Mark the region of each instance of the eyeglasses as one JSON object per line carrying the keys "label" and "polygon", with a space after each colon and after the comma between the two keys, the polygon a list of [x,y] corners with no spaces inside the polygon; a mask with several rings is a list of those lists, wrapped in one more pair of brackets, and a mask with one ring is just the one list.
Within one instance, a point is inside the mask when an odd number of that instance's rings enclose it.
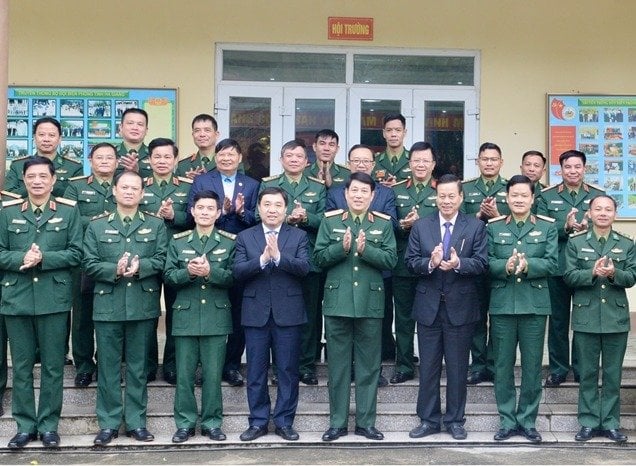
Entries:
{"label": "eyeglasses", "polygon": [[415,165],[429,165],[433,163],[433,160],[415,160],[411,159],[411,162]]}
{"label": "eyeglasses", "polygon": [[496,163],[500,161],[502,159],[499,157],[479,157],[479,160],[485,163],[490,163],[488,162]]}
{"label": "eyeglasses", "polygon": [[348,161],[350,162],[349,163],[353,165],[370,165],[374,163],[374,161],[372,160],[352,159]]}

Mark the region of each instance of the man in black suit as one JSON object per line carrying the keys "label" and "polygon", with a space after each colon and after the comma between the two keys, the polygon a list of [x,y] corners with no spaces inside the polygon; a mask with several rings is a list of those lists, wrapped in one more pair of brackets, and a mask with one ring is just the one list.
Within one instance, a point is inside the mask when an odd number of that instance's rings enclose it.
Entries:
{"label": "man in black suit", "polygon": [[233,272],[235,279],[244,283],[244,292],[241,313],[241,321],[245,334],[247,361],[247,395],[250,412],[249,428],[239,436],[242,441],[250,441],[267,434],[271,405],[267,382],[270,349],[275,360],[278,380],[276,404],[272,415],[276,434],[286,440],[298,440],[299,436],[293,427],[298,400],[300,342],[302,326],[307,320],[301,282],[310,270],[307,235],[305,231],[288,225],[285,221],[288,199],[286,193],[279,187],[264,188],[258,196],[258,208],[262,223],[241,232],[237,238]]}
{"label": "man in black suit", "polygon": [[[409,271],[419,277],[412,315],[417,324],[420,365],[419,371],[420,381],[417,405],[417,413],[422,422],[409,433],[410,438],[418,438],[440,432],[442,423],[455,440],[466,439],[467,433],[463,426],[467,391],[466,386],[470,345],[476,323],[479,317],[478,281],[474,278],[485,273],[488,265],[488,245],[485,225],[473,216],[460,213],[459,209],[463,201],[461,182],[455,175],[444,175],[437,182],[437,204],[439,212],[418,220],[412,228],[404,261]],[[443,416],[441,411],[440,382],[442,358],[445,362],[447,378],[446,410]]]}

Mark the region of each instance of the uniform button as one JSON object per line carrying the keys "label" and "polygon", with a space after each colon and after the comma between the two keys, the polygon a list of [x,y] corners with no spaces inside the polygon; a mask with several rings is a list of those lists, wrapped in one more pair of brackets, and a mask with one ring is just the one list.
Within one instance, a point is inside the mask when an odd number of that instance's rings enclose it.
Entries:
{"label": "uniform button", "polygon": [[38,282],[39,280],[39,278],[38,277],[34,277],[33,280],[33,282]]}
{"label": "uniform button", "polygon": [[40,233],[40,230],[38,229],[37,228],[36,233]]}
{"label": "uniform button", "polygon": [[131,287],[132,285],[131,281],[130,283],[129,281],[127,284],[128,287]]}
{"label": "uniform button", "polygon": [[15,233],[19,233],[21,231],[18,227],[15,231],[17,232]]}
{"label": "uniform button", "polygon": [[603,304],[606,303],[606,299],[604,298],[602,299],[601,300],[601,301]]}
{"label": "uniform button", "polygon": [[131,242],[131,238],[127,238],[126,240],[127,242]]}
{"label": "uniform button", "polygon": [[602,289],[605,289],[606,287],[605,283],[604,285],[603,283],[601,286]]}
{"label": "uniform button", "polygon": [[86,202],[91,202],[90,198],[88,198],[87,197]]}
{"label": "uniform button", "polygon": [[103,295],[104,293],[103,289],[102,291],[101,289],[99,292],[100,295]]}
{"label": "uniform button", "polygon": [[223,261],[222,260],[220,257],[216,260],[219,262]]}
{"label": "uniform button", "polygon": [[354,266],[354,271],[358,271],[358,266]]}
{"label": "uniform button", "polygon": [[202,299],[201,302],[201,304],[206,304],[206,300],[204,299]]}
{"label": "uniform button", "polygon": [[523,243],[521,241],[517,241],[517,245],[518,243],[519,245]]}
{"label": "uniform button", "polygon": [[505,244],[505,240],[501,240],[501,244]]}
{"label": "uniform button", "polygon": [[55,231],[58,232],[59,231],[59,227],[55,227]]}
{"label": "uniform button", "polygon": [[354,282],[353,284],[354,286],[358,286],[358,282]]}
{"label": "uniform button", "polygon": [[9,282],[5,282],[5,286],[9,286],[11,284]]}
{"label": "uniform button", "polygon": [[108,238],[107,242],[112,243],[112,239],[110,238]]}
{"label": "uniform button", "polygon": [[542,285],[538,285],[538,288],[541,289],[542,287]]}
{"label": "uniform button", "polygon": [[148,242],[148,238],[144,238],[144,242]]}
{"label": "uniform button", "polygon": [[336,241],[340,241],[342,239],[340,237],[336,237]]}
{"label": "uniform button", "polygon": [[534,241],[537,242],[538,242],[538,240],[536,237]]}
{"label": "uniform button", "polygon": [[202,285],[201,288],[202,289],[206,289],[206,285]]}
{"label": "uniform button", "polygon": [[354,255],[356,257],[359,255],[358,252],[355,252]]}
{"label": "uniform button", "polygon": [[520,283],[522,281],[521,278],[517,278],[516,282],[517,280],[517,283]]}

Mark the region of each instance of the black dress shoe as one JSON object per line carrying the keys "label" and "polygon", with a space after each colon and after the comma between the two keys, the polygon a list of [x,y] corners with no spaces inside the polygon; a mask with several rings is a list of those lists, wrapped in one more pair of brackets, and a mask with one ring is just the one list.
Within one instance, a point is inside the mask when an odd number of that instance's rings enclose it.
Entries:
{"label": "black dress shoe", "polygon": [[136,429],[127,431],[126,434],[127,437],[131,437],[138,441],[148,442],[154,440],[154,435],[149,432],[145,427],[141,427]]}
{"label": "black dress shoe", "polygon": [[391,377],[390,382],[392,384],[398,384],[406,382],[406,381],[414,379],[414,377],[411,373],[410,375],[403,372],[397,372]]}
{"label": "black dress shoe", "polygon": [[355,435],[363,436],[368,439],[375,440],[383,440],[385,435],[378,430],[373,426],[366,428],[355,426]]}
{"label": "black dress shoe", "polygon": [[299,435],[292,426],[286,426],[282,427],[276,427],[275,432],[275,434],[286,440],[291,441],[295,441],[299,439]]}
{"label": "black dress shoe", "polygon": [[91,373],[80,373],[75,376],[74,383],[75,387],[88,387],[92,381],[92,378],[93,374]]}
{"label": "black dress shoe", "polygon": [[163,375],[164,381],[172,385],[176,385],[177,381],[176,374],[175,372],[169,371],[170,372],[165,372]]}
{"label": "black dress shoe", "polygon": [[267,434],[268,430],[266,426],[251,426],[240,435],[240,441],[252,441],[258,438]]}
{"label": "black dress shoe", "polygon": [[421,424],[413,429],[409,433],[409,438],[420,438],[438,433],[440,432],[440,426],[433,426],[428,424],[422,421]]}
{"label": "black dress shoe", "polygon": [[519,432],[528,440],[533,443],[540,443],[542,442],[542,438],[540,434],[535,428],[519,428]]}
{"label": "black dress shoe", "polygon": [[471,372],[467,378],[466,385],[475,385],[484,382],[491,382],[494,380],[493,376],[485,372]]}
{"label": "black dress shoe", "polygon": [[181,443],[186,442],[189,438],[194,436],[195,434],[195,429],[193,428],[178,428],[176,432],[173,434],[172,441],[174,443]]}
{"label": "black dress shoe", "polygon": [[318,380],[315,374],[313,373],[306,373],[302,375],[301,374],[300,381],[303,383],[307,385],[318,385]]}
{"label": "black dress shoe", "polygon": [[56,431],[52,431],[50,432],[45,432],[40,434],[40,438],[45,448],[55,448],[59,447],[60,443],[60,438]]}
{"label": "black dress shoe", "polygon": [[547,378],[545,382],[545,387],[556,387],[560,385],[564,382],[566,381],[566,375],[562,374],[551,373]]}
{"label": "black dress shoe", "polygon": [[154,382],[156,379],[156,374],[155,372],[151,372],[147,374],[147,382]]}
{"label": "black dress shoe", "polygon": [[381,373],[378,380],[378,387],[385,387],[389,385],[389,383],[387,379]]}
{"label": "black dress shoe", "polygon": [[231,386],[237,387],[242,386],[244,382],[243,378],[238,370],[230,370],[224,373],[223,372],[222,380],[226,382]]}
{"label": "black dress shoe", "polygon": [[325,441],[332,441],[336,440],[341,437],[344,436],[348,435],[348,431],[346,427],[344,428],[334,428],[332,427],[327,430],[322,436],[322,440]]}
{"label": "black dress shoe", "polygon": [[516,428],[500,428],[494,435],[494,440],[497,441],[502,441],[508,439],[513,436],[517,434],[518,432]]}
{"label": "black dress shoe", "polygon": [[605,436],[611,440],[612,440],[618,443],[623,443],[627,441],[628,437],[617,429],[610,429],[605,431]]}
{"label": "black dress shoe", "polygon": [[37,439],[37,434],[33,433],[18,433],[9,441],[8,446],[9,449],[20,449],[26,446],[29,442]]}
{"label": "black dress shoe", "polygon": [[201,433],[202,436],[206,436],[212,440],[219,441],[223,441],[227,439],[226,434],[219,428],[211,428],[213,429],[202,428]]}
{"label": "black dress shoe", "polygon": [[118,437],[118,430],[114,429],[101,429],[95,438],[93,443],[97,446],[104,446],[110,443],[114,439]]}
{"label": "black dress shoe", "polygon": [[575,436],[575,441],[587,441],[594,437],[595,435],[595,429],[594,429],[590,427],[583,426]]}
{"label": "black dress shoe", "polygon": [[467,438],[467,433],[465,429],[462,424],[456,423],[452,423],[448,425],[446,429],[449,434],[456,440],[463,440]]}

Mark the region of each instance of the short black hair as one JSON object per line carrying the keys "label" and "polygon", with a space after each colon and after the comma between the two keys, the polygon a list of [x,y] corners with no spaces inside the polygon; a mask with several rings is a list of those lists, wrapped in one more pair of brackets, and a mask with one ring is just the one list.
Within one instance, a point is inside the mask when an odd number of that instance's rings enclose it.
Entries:
{"label": "short black hair", "polygon": [[350,187],[353,181],[358,181],[362,183],[366,184],[370,186],[372,193],[375,189],[375,182],[371,176],[366,173],[362,172],[355,172],[350,175],[345,184],[345,188],[347,191]]}
{"label": "short black hair", "polygon": [[526,157],[533,156],[538,156],[542,159],[544,166],[547,162],[547,160],[543,153],[539,151],[535,150],[530,150],[525,152],[522,156],[522,162],[524,161]]}
{"label": "short black hair", "polygon": [[121,118],[121,122],[123,123],[125,116],[132,113],[140,114],[140,115],[144,116],[146,123],[147,126],[149,122],[148,114],[145,110],[136,107],[132,107],[125,110],[122,114]]}
{"label": "short black hair", "polygon": [[215,152],[217,153],[224,149],[229,148],[234,148],[240,154],[242,154],[242,150],[240,145],[238,141],[234,139],[228,138],[227,138],[218,142],[215,148]]}
{"label": "short black hair", "polygon": [[399,120],[404,128],[405,126],[406,128],[406,118],[400,113],[387,113],[383,118],[383,128],[389,122],[395,120]]}
{"label": "short black hair", "polygon": [[454,183],[457,185],[459,193],[461,194],[463,193],[462,184],[460,178],[453,174],[443,174],[437,181],[437,187],[441,184],[449,184]]}
{"label": "short black hair", "polygon": [[102,142],[97,144],[92,147],[88,156],[90,160],[96,151],[102,148],[108,148],[112,149],[116,156],[117,151],[115,147],[115,146],[110,143],[106,142]]}
{"label": "short black hair", "polygon": [[607,194],[598,194],[591,199],[589,203],[589,208],[591,209],[595,200],[599,199],[600,198],[606,198],[611,200],[614,206],[615,210],[617,210],[618,206],[616,199],[611,196]]}
{"label": "short black hair", "polygon": [[315,141],[317,142],[319,138],[328,138],[335,139],[338,144],[339,142],[339,138],[338,134],[334,131],[330,129],[322,129],[315,134]]}
{"label": "short black hair", "polygon": [[178,148],[173,140],[168,138],[154,138],[148,145],[148,154],[151,155],[154,150],[158,147],[172,146],[174,157],[178,157]]}
{"label": "short black hair", "polygon": [[560,166],[563,166],[563,163],[570,158],[577,157],[581,159],[583,163],[583,165],[586,165],[586,157],[585,153],[582,152],[577,150],[570,150],[563,152],[559,157],[559,162]]}
{"label": "short black hair", "polygon": [[282,157],[285,151],[288,150],[293,150],[299,147],[302,147],[304,151],[306,157],[306,147],[305,142],[299,139],[294,139],[285,143],[281,148],[281,153],[280,151],[281,157]]}
{"label": "short black hair", "polygon": [[143,188],[143,178],[138,172],[130,170],[126,170],[114,176],[113,186],[117,186],[121,178],[125,175],[133,175],[138,177],[141,181],[142,186]]}
{"label": "short black hair", "polygon": [[532,194],[534,195],[535,191],[535,184],[527,176],[523,175],[513,175],[508,181],[506,185],[506,192],[508,193],[511,187],[517,184],[528,184],[530,188]]}
{"label": "short black hair", "polygon": [[52,124],[57,128],[59,136],[60,135],[62,134],[62,130],[60,122],[56,119],[51,117],[42,117],[35,121],[34,125],[33,126],[33,133],[35,133],[36,132],[38,127],[42,124],[48,123]]}
{"label": "short black hair", "polygon": [[372,148],[369,146],[365,144],[354,144],[349,150],[347,155],[347,159],[350,159],[351,154],[354,150],[361,149],[365,149],[369,150],[372,155],[372,159],[375,160],[375,154]]}
{"label": "short black hair", "polygon": [[279,194],[283,197],[284,201],[284,205],[287,206],[288,204],[288,197],[286,193],[282,188],[278,187],[266,187],[259,193],[258,198],[258,204],[260,204],[262,199],[265,195],[274,195]]}
{"label": "short black hair", "polygon": [[193,208],[199,200],[204,199],[211,199],[215,200],[217,208],[218,210],[221,206],[219,196],[214,191],[208,190],[198,191],[193,197],[192,204]]}
{"label": "short black hair", "polygon": [[29,168],[36,165],[47,165],[49,173],[53,176],[55,175],[55,167],[53,162],[49,158],[40,156],[32,156],[26,160],[23,166],[22,172],[24,176]]}
{"label": "short black hair", "polygon": [[212,125],[215,131],[219,130],[218,129],[218,125],[216,120],[213,116],[208,114],[203,113],[194,117],[192,121],[191,126],[194,127],[194,124],[198,122],[208,121],[212,122]]}
{"label": "short black hair", "polygon": [[421,151],[430,150],[432,155],[433,161],[436,162],[437,158],[435,150],[432,145],[428,142],[422,141],[418,141],[413,144],[409,150],[409,154],[412,154],[414,152]]}
{"label": "short black hair", "polygon": [[485,142],[480,146],[478,154],[479,153],[480,154],[486,150],[496,150],[501,157],[502,153],[501,149],[497,144],[489,142]]}

